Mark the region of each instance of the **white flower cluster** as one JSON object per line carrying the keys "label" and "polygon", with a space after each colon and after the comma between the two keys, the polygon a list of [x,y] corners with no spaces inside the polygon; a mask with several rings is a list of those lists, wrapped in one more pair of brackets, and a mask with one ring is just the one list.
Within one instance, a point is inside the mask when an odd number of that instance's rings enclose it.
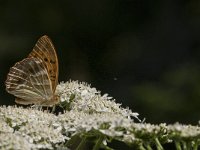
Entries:
{"label": "white flower cluster", "polygon": [[[62,122],[64,128],[67,133],[64,134],[69,135],[74,135],[79,133],[93,131],[95,130],[103,134],[114,138],[118,138],[120,140],[129,142],[135,140],[134,135],[129,133],[128,129],[133,122],[133,118],[137,118],[138,114],[133,112],[127,108],[126,109],[121,107],[121,104],[116,103],[114,99],[107,94],[101,95],[101,92],[96,90],[97,89],[93,87],[84,82],[80,83],[77,81],[69,81],[65,83],[61,83],[57,86],[56,93],[60,98],[61,103],[65,102],[69,104],[70,112],[66,113],[59,116],[59,122]],[[118,130],[123,128],[125,130]],[[107,128],[102,128],[105,127]]]}
{"label": "white flower cluster", "polygon": [[149,123],[133,123],[132,126],[132,132],[138,140],[139,141],[144,144],[145,142],[145,144],[149,143],[147,144],[153,144],[151,143],[155,144],[155,140],[157,139],[157,143],[161,142],[164,143],[168,143],[172,141],[166,136],[168,136],[167,125],[164,123],[158,125],[154,125]]}
{"label": "white flower cluster", "polygon": [[194,139],[199,139],[200,142],[200,128],[199,126],[185,125],[178,123],[177,123],[173,125],[169,125],[168,124],[167,129],[169,133],[171,138],[179,140],[182,139],[187,140],[185,139],[189,140]]}
{"label": "white flower cluster", "polygon": [[33,148],[32,144],[21,135],[20,134],[10,133],[0,133],[0,149],[11,150],[11,149],[15,150],[13,149],[20,150],[29,150],[33,149]]}
{"label": "white flower cluster", "polygon": [[[92,131],[94,131],[113,138],[123,141],[133,142],[135,138],[133,134],[128,130],[131,126],[134,121],[130,119],[125,117],[119,114],[109,113],[96,113],[90,114],[83,112],[72,110],[74,111],[67,111],[63,114],[56,115],[41,111],[32,109],[25,109],[18,107],[0,107],[1,120],[0,121],[1,132],[8,135],[9,140],[3,139],[3,136],[0,136],[0,147],[7,149],[14,146],[17,141],[19,149],[49,149],[53,149],[57,144],[62,143],[68,140],[73,136],[80,133],[86,133]],[[19,140],[11,141],[15,139]],[[26,143],[26,148],[24,146]]]}
{"label": "white flower cluster", "polygon": [[180,142],[184,143],[188,143],[185,145],[185,149],[191,149],[192,146],[195,150],[194,145],[195,145],[197,149],[198,146],[200,141],[200,128],[199,126],[185,125],[177,123],[169,125],[167,125],[164,123],[157,125],[155,125],[147,123],[133,123],[132,126],[132,132],[138,140],[138,141],[142,141],[141,143],[145,144],[149,144],[151,145],[152,143],[158,146],[160,146],[160,142],[164,144],[165,143],[169,143],[173,142],[177,144]]}
{"label": "white flower cluster", "polygon": [[13,128],[8,125],[5,121],[5,119],[3,120],[4,119],[0,119],[0,133],[5,133],[3,132],[9,133],[11,133],[15,130]]}
{"label": "white flower cluster", "polygon": [[139,133],[139,132],[151,135],[156,135],[161,133],[159,132],[162,132],[162,136],[163,135],[167,133],[167,125],[165,123],[157,125],[155,125],[148,123],[134,123],[132,126],[133,129],[135,133]]}
{"label": "white flower cluster", "polygon": [[45,113],[41,111],[39,111],[35,109],[27,108],[29,109],[22,109],[22,107],[13,106],[15,107],[7,106],[9,107],[2,106],[4,107],[0,107],[0,117],[1,121],[2,119],[6,121],[4,122],[8,122],[9,125],[13,128],[18,127],[27,123],[27,122],[30,123],[37,121],[38,122],[43,123],[45,124],[50,122],[53,121],[56,116],[50,113]]}
{"label": "white flower cluster", "polygon": [[187,140],[200,139],[200,127],[196,126],[189,126],[177,124],[167,126],[166,124],[154,125],[146,123],[135,123],[134,120],[138,115],[137,113],[133,113],[131,110],[123,108],[110,97],[106,94],[102,96],[100,92],[85,83],[79,83],[76,81],[71,81],[59,84],[55,93],[60,97],[60,104],[62,107],[62,103],[67,103],[70,109],[66,109],[63,114],[59,113],[58,115],[51,113],[30,108],[25,108],[13,106],[4,107],[4,106],[0,107],[0,149],[18,149],[22,150],[37,149],[67,149],[67,144],[72,139],[78,135],[94,136],[95,138],[100,136],[104,137],[101,145],[106,146],[107,139],[113,139],[130,144],[137,144],[146,148],[154,142],[161,148],[159,141],[162,143],[171,142],[171,140],[180,139],[182,140],[187,139]]}
{"label": "white flower cluster", "polygon": [[104,135],[123,141],[130,141],[134,140],[134,135],[130,134],[129,130],[133,122],[133,121],[118,114],[110,113],[98,113],[88,114],[83,112],[75,111],[72,111],[65,113],[58,116],[59,121],[63,126],[64,130],[67,135],[71,134],[72,136],[78,134],[90,132],[89,131],[102,133]]}
{"label": "white flower cluster", "polygon": [[[18,142],[18,147],[22,147],[17,149],[42,149],[40,148],[47,149],[53,149],[53,145],[60,143],[65,141],[65,136],[62,135],[60,127],[56,126],[56,122],[57,116],[54,115],[49,113],[36,110],[32,109],[25,109],[18,107],[10,107],[12,106],[7,107],[3,106],[4,107],[0,107],[0,128],[1,126],[0,132],[3,133],[0,137],[0,147],[6,149],[13,149],[9,147],[15,147],[16,142]],[[9,135],[5,138],[11,139],[9,140],[5,140],[3,136],[3,134]],[[26,148],[24,148],[24,144],[26,144]]]}
{"label": "white flower cluster", "polygon": [[84,133],[92,131],[95,131],[103,135],[115,138],[122,140],[134,140],[134,135],[131,135],[127,130],[133,122],[133,117],[137,118],[138,114],[131,111],[131,110],[122,108],[120,104],[118,104],[110,97],[106,94],[102,96],[101,95],[99,90],[98,92],[95,88],[91,88],[89,84],[83,83],[79,83],[76,81],[71,81],[64,83],[60,83],[57,87],[56,94],[59,96],[61,104],[63,103],[69,103],[70,109],[63,114],[55,115],[51,113],[40,111],[32,108],[24,109],[23,108],[14,106],[14,107],[8,106],[10,107],[0,107],[0,132],[7,134],[13,134],[13,137],[8,136],[11,140],[4,141],[0,139],[0,147],[4,147],[6,150],[9,146],[13,147],[12,139],[19,138],[20,140],[16,140],[13,142],[19,141],[20,144],[22,142],[21,149],[26,149],[23,147],[23,143],[27,143],[25,144],[32,149],[51,149],[55,148],[55,146],[65,142],[71,138],[72,136],[80,133]]}
{"label": "white flower cluster", "polygon": [[91,86],[84,82],[80,83],[77,81],[69,81],[65,83],[61,83],[57,86],[56,93],[60,98],[61,103],[66,102],[70,104],[70,110],[74,110],[81,111],[87,113],[115,113],[120,114],[126,117],[134,117],[138,119],[137,116],[140,114],[132,112],[131,110],[127,108],[125,109],[121,107],[121,104],[115,102],[113,98],[108,96],[108,94],[101,95],[100,91],[97,91],[96,88],[92,88]]}

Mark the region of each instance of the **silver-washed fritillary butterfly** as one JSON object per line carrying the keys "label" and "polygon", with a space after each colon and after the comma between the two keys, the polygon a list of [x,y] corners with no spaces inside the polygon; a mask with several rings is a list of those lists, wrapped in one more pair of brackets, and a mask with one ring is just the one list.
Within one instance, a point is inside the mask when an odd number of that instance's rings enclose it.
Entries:
{"label": "silver-washed fritillary butterfly", "polygon": [[11,67],[9,72],[7,76],[7,79],[5,83],[7,92],[16,96],[15,102],[21,104],[27,105],[28,104],[34,104],[44,106],[51,106],[57,103],[58,103],[58,98],[55,94],[55,90],[58,82],[58,61],[56,52],[51,40],[48,36],[44,35],[37,42],[32,51],[28,56],[28,57],[19,62],[18,62],[12,67]]}

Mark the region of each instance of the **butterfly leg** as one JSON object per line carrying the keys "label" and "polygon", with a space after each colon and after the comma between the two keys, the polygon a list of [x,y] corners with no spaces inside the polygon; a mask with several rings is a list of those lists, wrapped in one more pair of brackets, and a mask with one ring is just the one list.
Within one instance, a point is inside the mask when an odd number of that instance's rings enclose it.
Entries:
{"label": "butterfly leg", "polygon": [[52,108],[52,113],[56,112],[55,111],[56,106],[55,104]]}
{"label": "butterfly leg", "polygon": [[36,110],[42,111],[42,106],[38,105],[32,105],[31,108],[38,109]]}

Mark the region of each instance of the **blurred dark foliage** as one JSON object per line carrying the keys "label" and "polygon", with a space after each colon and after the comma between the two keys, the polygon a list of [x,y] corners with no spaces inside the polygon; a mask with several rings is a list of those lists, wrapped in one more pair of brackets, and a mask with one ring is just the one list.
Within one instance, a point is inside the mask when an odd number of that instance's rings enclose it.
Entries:
{"label": "blurred dark foliage", "polygon": [[134,111],[138,112],[141,118],[145,117],[147,122],[154,123],[159,123],[163,122],[170,123],[178,122],[185,123],[197,124],[200,113],[200,9],[200,0],[169,0],[165,1],[153,0],[104,0],[96,1],[92,0],[76,1],[69,0],[53,1],[11,1],[1,1],[0,10],[0,64],[1,72],[0,76],[1,86],[1,105],[14,105],[14,96],[6,93],[4,82],[9,69],[16,62],[21,60],[26,57],[39,37],[46,34],[52,39],[57,50],[59,61],[59,81],[66,81],[70,79],[89,82],[103,93],[107,93],[115,98],[118,103],[122,103],[124,107],[128,106]]}

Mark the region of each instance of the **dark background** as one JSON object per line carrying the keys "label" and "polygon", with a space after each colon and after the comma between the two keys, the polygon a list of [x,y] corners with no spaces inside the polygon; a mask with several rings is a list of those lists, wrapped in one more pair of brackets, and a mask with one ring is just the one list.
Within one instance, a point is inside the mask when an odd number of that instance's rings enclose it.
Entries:
{"label": "dark background", "polygon": [[14,97],[6,92],[4,82],[10,67],[27,56],[31,51],[38,38],[46,33],[51,38],[57,50],[59,61],[59,81],[75,80],[84,81],[90,83],[103,93],[107,93],[115,98],[118,103],[122,103],[123,107],[129,106],[134,112],[138,112],[141,118],[146,118],[146,122],[155,123],[159,123],[163,122],[170,123],[178,122],[185,123],[197,124],[199,119],[200,108],[200,0],[168,0],[164,1],[156,0],[86,0],[82,1],[62,0],[53,2],[36,0],[34,1],[0,1],[0,57],[1,105],[14,105]]}

